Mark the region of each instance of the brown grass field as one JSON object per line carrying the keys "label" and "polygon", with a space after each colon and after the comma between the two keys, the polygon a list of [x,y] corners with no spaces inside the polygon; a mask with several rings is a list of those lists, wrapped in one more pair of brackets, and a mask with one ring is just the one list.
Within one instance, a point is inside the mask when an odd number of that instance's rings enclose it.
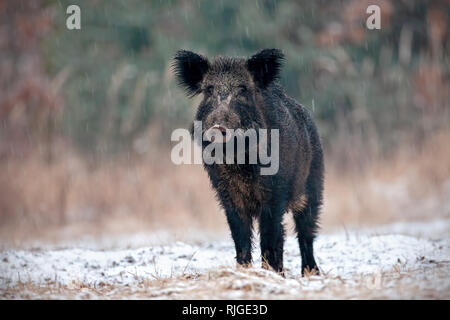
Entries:
{"label": "brown grass field", "polygon": [[[163,228],[175,229],[189,227],[218,231],[227,230],[225,218],[215,198],[206,174],[200,165],[173,165],[170,161],[170,151],[159,151],[145,158],[123,159],[101,163],[97,166],[88,163],[69,150],[62,149],[58,158],[50,165],[37,154],[21,159],[0,163],[0,237],[1,243],[20,242],[28,238],[42,238],[57,240],[60,235],[96,234],[158,229]],[[425,220],[450,217],[449,201],[450,151],[447,146],[450,140],[450,133],[442,132],[433,136],[420,148],[414,145],[404,148],[388,159],[375,159],[361,167],[356,165],[350,170],[342,170],[331,160],[326,163],[324,207],[321,219],[322,230],[351,225],[361,226],[383,224],[398,221]]]}
{"label": "brown grass field", "polygon": [[[0,205],[1,209],[0,240],[2,250],[28,248],[37,248],[41,245],[64,246],[88,235],[94,243],[99,237],[138,233],[150,234],[163,230],[178,236],[179,240],[203,243],[208,242],[208,233],[231,243],[224,215],[218,205],[201,166],[173,166],[168,159],[161,161],[161,155],[139,159],[123,159],[95,167],[83,161],[70,151],[65,151],[50,166],[37,155],[16,161],[3,163],[0,172]],[[67,285],[51,279],[40,285],[24,278],[1,292],[0,298],[39,299],[67,298],[94,299],[129,298],[202,299],[206,298],[283,299],[371,299],[402,298],[450,299],[450,292],[448,259],[438,262],[425,264],[420,269],[395,265],[377,275],[355,275],[344,279],[334,274],[301,278],[294,274],[288,275],[285,279],[273,273],[257,269],[240,270],[226,265],[206,272],[196,272],[168,277],[152,276],[139,280],[135,286],[80,282]],[[371,228],[397,222],[426,222],[450,217],[450,151],[445,147],[450,140],[447,132],[434,135],[421,149],[405,148],[389,159],[378,159],[358,170],[341,170],[328,160],[325,184],[325,202],[321,221],[322,233],[361,228]],[[311,284],[323,283],[319,290],[307,290]],[[446,234],[429,234],[433,239],[448,236],[448,229]],[[381,279],[383,284],[380,288],[373,286]]]}

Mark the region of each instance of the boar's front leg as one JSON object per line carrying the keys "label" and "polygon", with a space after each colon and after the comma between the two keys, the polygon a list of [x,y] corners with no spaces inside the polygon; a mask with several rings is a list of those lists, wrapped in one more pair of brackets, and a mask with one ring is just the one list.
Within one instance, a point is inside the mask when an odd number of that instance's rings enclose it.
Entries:
{"label": "boar's front leg", "polygon": [[272,208],[265,206],[262,210],[259,222],[261,248],[262,264],[263,269],[269,266],[279,273],[283,273],[283,257],[284,235],[284,231],[282,223],[283,209],[279,207],[275,206]]}
{"label": "boar's front leg", "polygon": [[252,247],[252,218],[248,217],[242,218],[236,210],[230,208],[226,208],[226,215],[227,219],[235,245],[236,253],[236,260],[239,265],[246,267],[250,266],[252,261],[251,249]]}

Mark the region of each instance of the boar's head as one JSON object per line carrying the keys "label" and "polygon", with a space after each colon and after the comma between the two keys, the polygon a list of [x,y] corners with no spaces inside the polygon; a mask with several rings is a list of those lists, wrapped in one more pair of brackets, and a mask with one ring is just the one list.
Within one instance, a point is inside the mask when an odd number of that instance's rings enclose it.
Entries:
{"label": "boar's head", "polygon": [[248,58],[216,57],[210,61],[204,56],[185,50],[178,51],[174,58],[173,66],[179,85],[183,87],[189,96],[201,94],[203,98],[196,113],[195,120],[202,123],[202,135],[212,128],[220,131],[226,140],[227,136],[227,129],[255,130],[267,128],[265,106],[263,96],[264,92],[278,77],[283,59],[282,51],[275,49],[265,49]]}

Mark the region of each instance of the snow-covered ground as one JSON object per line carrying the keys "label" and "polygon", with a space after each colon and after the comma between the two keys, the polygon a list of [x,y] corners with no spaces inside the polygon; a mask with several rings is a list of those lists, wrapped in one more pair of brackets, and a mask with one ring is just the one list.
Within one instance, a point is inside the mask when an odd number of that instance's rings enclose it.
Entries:
{"label": "snow-covered ground", "polygon": [[236,268],[233,243],[230,238],[220,239],[211,235],[199,233],[189,241],[177,241],[170,232],[86,239],[54,245],[36,243],[19,248],[7,248],[0,252],[0,297],[5,298],[183,298],[345,298],[450,298],[450,219],[428,222],[400,223],[376,228],[349,229],[329,234],[321,234],[315,244],[315,255],[322,272],[322,276],[301,277],[299,248],[295,237],[289,236],[285,244],[285,279],[275,273],[260,268],[258,241],[255,241],[253,268],[248,269]]}

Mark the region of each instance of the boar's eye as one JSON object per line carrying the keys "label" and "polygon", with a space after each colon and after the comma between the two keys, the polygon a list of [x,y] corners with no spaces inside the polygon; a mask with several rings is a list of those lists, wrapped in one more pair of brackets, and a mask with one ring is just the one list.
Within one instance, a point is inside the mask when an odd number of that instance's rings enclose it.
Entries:
{"label": "boar's eye", "polygon": [[238,94],[242,94],[246,93],[248,89],[247,88],[245,85],[242,85],[238,86]]}
{"label": "boar's eye", "polygon": [[206,87],[205,90],[205,94],[210,95],[212,95],[214,90],[214,87],[211,85],[210,85]]}

